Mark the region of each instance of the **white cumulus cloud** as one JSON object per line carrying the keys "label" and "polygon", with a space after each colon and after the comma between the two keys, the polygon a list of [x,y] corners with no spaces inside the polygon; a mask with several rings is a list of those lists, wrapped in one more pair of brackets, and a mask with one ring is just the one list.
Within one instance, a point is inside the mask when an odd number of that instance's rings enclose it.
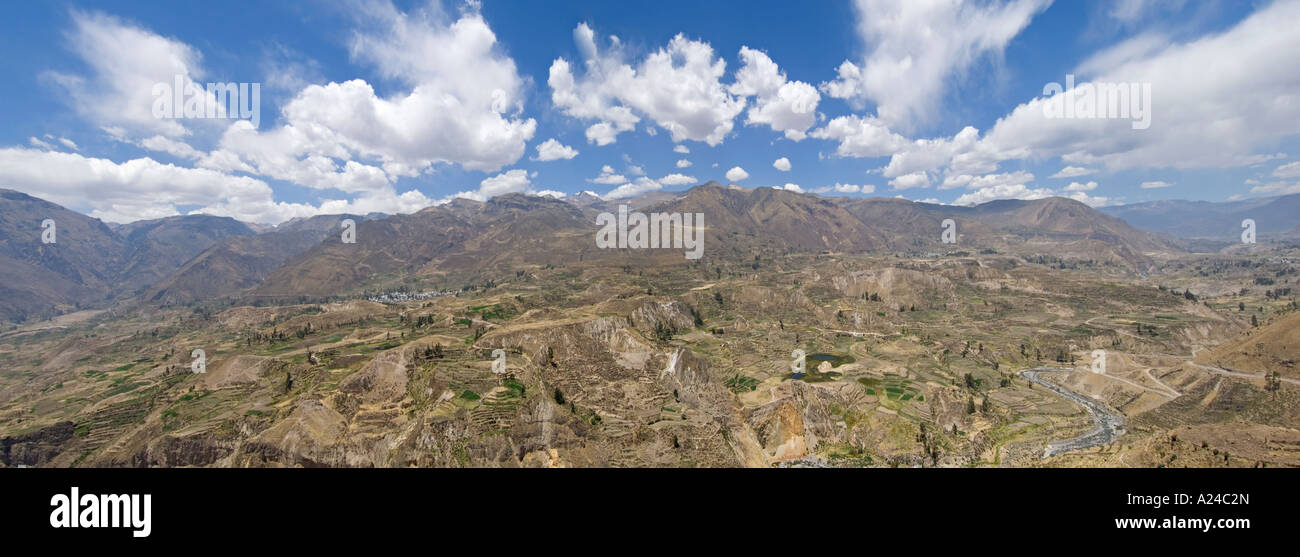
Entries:
{"label": "white cumulus cloud", "polygon": [[1073,182],[1066,187],[1064,191],[1075,192],[1083,192],[1095,190],[1098,186],[1097,181],[1090,181],[1086,183]]}
{"label": "white cumulus cloud", "polygon": [[1032,189],[1022,184],[1001,185],[984,188],[958,197],[952,204],[957,205],[975,205],[999,199],[1014,199],[1031,200],[1051,197],[1054,193],[1049,189]]}
{"label": "white cumulus cloud", "polygon": [[1072,166],[1066,166],[1056,173],[1050,176],[1052,178],[1064,179],[1065,178],[1073,178],[1092,174],[1096,171],[1087,168]]}
{"label": "white cumulus cloud", "polygon": [[[1137,108],[1149,109],[1148,129],[1133,129],[1131,119],[1049,118],[1045,110],[1051,101],[1043,96],[1024,103],[997,122],[984,139],[998,150],[1018,148],[1030,151],[1035,158],[1059,157],[1076,166],[1104,164],[1111,171],[1132,168],[1225,168],[1252,164],[1276,158],[1272,151],[1280,139],[1300,133],[1300,102],[1296,102],[1296,91],[1300,91],[1300,64],[1277,64],[1278,53],[1300,53],[1300,33],[1294,32],[1294,22],[1300,21],[1300,1],[1270,2],[1227,29],[1180,42],[1151,34],[1142,34],[1092,56],[1077,68],[1076,90],[1096,83],[1150,85],[1149,106],[1140,93]],[[1215,141],[1204,141],[1208,133]]]}
{"label": "white cumulus cloud", "polygon": [[1254,186],[1250,189],[1250,193],[1255,194],[1259,193],[1275,195],[1283,195],[1287,194],[1300,193],[1300,182],[1290,183],[1283,181],[1276,181]]}
{"label": "white cumulus cloud", "polygon": [[822,90],[832,97],[846,99],[859,108],[868,100],[876,104],[877,116],[890,125],[908,127],[915,121],[924,121],[942,99],[950,81],[963,73],[984,57],[1000,55],[1010,41],[1050,4],[1050,0],[1001,0],[975,1],[949,0],[855,0],[858,17],[857,31],[868,52],[860,65],[847,60],[839,67],[837,80],[822,84]]}
{"label": "white cumulus cloud", "polygon": [[804,82],[787,80],[785,73],[763,52],[743,46],[739,54],[743,65],[736,73],[735,82],[727,88],[730,93],[743,97],[755,96],[755,101],[747,113],[747,124],[766,124],[776,131],[783,132],[787,139],[800,141],[806,137],[806,131],[816,123],[816,109],[821,97],[812,85]]}
{"label": "white cumulus cloud", "polygon": [[902,190],[914,188],[925,188],[930,186],[930,180],[925,172],[916,172],[897,177],[889,181],[891,187],[895,190]]}
{"label": "white cumulus cloud", "polygon": [[275,202],[268,184],[255,178],[225,174],[214,170],[187,168],[158,162],[149,158],[138,158],[119,163],[107,159],[87,157],[79,154],[20,148],[2,148],[0,152],[0,182],[30,194],[111,222],[128,222],[145,218],[157,218],[181,214],[181,207],[199,206],[194,212],[233,217],[248,222],[277,223],[290,218],[315,215],[318,209],[309,205]]}
{"label": "white cumulus cloud", "polygon": [[673,173],[663,177],[658,180],[660,184],[668,186],[679,186],[693,184],[698,182],[695,177],[685,175],[677,173]]}
{"label": "white cumulus cloud", "polygon": [[1293,178],[1300,177],[1300,162],[1292,162],[1280,166],[1275,169],[1272,174],[1273,177],[1282,178]]}
{"label": "white cumulus cloud", "polygon": [[852,115],[834,118],[824,126],[813,131],[809,134],[817,139],[835,140],[839,142],[836,154],[843,157],[878,157],[891,155],[903,148],[908,143],[905,138],[891,131],[888,126],[877,118]]}
{"label": "white cumulus cloud", "polygon": [[[90,71],[88,76],[49,71],[46,75],[70,94],[75,109],[90,121],[103,128],[114,128],[133,135],[161,134],[174,137],[189,134],[181,120],[154,117],[154,85],[163,84],[173,88],[178,76],[187,94],[192,86],[202,90],[203,85],[196,81],[205,77],[199,51],[184,43],[131,24],[119,18],[101,13],[74,10],[71,14],[72,27],[66,34],[68,48],[82,60]],[[213,98],[202,94],[192,97],[202,100],[204,114],[207,110],[207,102],[216,103]]]}
{"label": "white cumulus cloud", "polygon": [[828,193],[832,192],[839,193],[859,193],[866,194],[873,193],[876,188],[872,185],[862,185],[837,183],[830,186],[825,186],[817,188],[813,191],[817,193]]}
{"label": "white cumulus cloud", "polygon": [[347,193],[384,191],[397,177],[415,177],[439,164],[456,164],[468,170],[495,171],[520,159],[537,126],[535,120],[521,117],[523,81],[510,57],[503,55],[493,32],[477,11],[465,11],[455,21],[438,11],[407,15],[387,3],[373,3],[364,12],[367,18],[349,46],[354,59],[372,64],[382,75],[406,84],[410,88],[381,98],[370,84],[360,79],[306,86],[282,107],[283,126],[261,132],[244,121],[232,123],[219,140],[219,148],[202,159],[199,165],[227,171],[242,170],[319,189],[337,189]]}
{"label": "white cumulus cloud", "polygon": [[617,185],[625,183],[629,180],[623,175],[619,174],[609,165],[604,165],[599,176],[593,179],[589,179],[588,182],[607,185]]}
{"label": "white cumulus cloud", "polygon": [[634,129],[643,115],[670,133],[674,142],[687,140],[702,141],[714,146],[721,143],[734,126],[734,118],[744,109],[745,99],[730,95],[720,80],[725,75],[726,61],[716,55],[708,43],[688,39],[683,35],[676,35],[667,46],[654,51],[638,62],[629,63],[620,44],[613,40],[605,53],[598,49],[595,32],[584,22],[574,30],[574,39],[583,58],[580,63],[585,71],[581,77],[575,75],[573,64],[564,58],[557,58],[550,67],[548,80],[553,104],[567,115],[580,120],[596,120],[586,131],[589,142],[605,145],[615,142],[618,134]]}
{"label": "white cumulus cloud", "polygon": [[622,199],[632,197],[659,190],[663,187],[659,182],[646,177],[641,177],[636,180],[622,185],[609,192],[602,197],[607,200]]}
{"label": "white cumulus cloud", "polygon": [[530,178],[524,169],[513,169],[487,178],[480,182],[480,193],[489,198],[508,193],[526,192],[531,184]]}
{"label": "white cumulus cloud", "polygon": [[538,154],[535,160],[542,161],[566,160],[572,159],[578,155],[579,151],[574,148],[561,144],[557,139],[551,138],[536,146]]}

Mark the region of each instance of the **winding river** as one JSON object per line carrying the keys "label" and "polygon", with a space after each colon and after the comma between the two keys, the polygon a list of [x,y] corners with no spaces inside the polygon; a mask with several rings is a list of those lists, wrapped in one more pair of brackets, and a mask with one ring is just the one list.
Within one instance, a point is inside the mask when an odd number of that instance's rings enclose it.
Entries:
{"label": "winding river", "polygon": [[1103,404],[1058,385],[1044,380],[1040,377],[1041,373],[1070,371],[1065,369],[1046,367],[1040,367],[1021,371],[1020,374],[1028,380],[1043,386],[1065,398],[1084,407],[1093,419],[1094,427],[1083,434],[1070,439],[1049,443],[1044,453],[1044,459],[1071,451],[1109,444],[1121,436],[1124,432],[1125,421],[1123,417]]}

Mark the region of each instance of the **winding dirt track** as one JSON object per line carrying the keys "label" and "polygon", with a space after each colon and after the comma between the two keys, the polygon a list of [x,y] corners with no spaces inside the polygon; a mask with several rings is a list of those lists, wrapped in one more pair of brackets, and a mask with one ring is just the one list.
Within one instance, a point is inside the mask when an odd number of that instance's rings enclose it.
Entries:
{"label": "winding dirt track", "polygon": [[[1201,364],[1193,361],[1189,361],[1190,364],[1203,370],[1216,374],[1224,376],[1257,380],[1266,380],[1266,374],[1257,374],[1232,371],[1220,367]],[[1291,384],[1300,385],[1300,380],[1289,378],[1278,378],[1283,382]]]}

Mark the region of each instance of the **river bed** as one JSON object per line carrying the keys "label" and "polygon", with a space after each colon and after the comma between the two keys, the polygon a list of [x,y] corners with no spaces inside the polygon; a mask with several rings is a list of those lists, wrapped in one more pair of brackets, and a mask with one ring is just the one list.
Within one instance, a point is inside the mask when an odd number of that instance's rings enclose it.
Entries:
{"label": "river bed", "polygon": [[1093,419],[1094,428],[1074,438],[1048,443],[1044,453],[1045,458],[1072,451],[1110,444],[1123,434],[1125,422],[1123,416],[1096,400],[1083,396],[1057,384],[1043,380],[1039,375],[1043,373],[1063,372],[1069,370],[1047,367],[1040,367],[1019,372],[1023,377],[1032,382],[1043,386],[1063,397],[1084,407]]}

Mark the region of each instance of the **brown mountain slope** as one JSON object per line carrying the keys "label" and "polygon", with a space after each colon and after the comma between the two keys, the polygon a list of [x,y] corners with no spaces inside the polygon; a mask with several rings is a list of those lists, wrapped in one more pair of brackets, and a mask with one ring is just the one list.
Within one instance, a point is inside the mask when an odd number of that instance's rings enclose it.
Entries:
{"label": "brown mountain slope", "polygon": [[881,249],[887,246],[887,236],[876,228],[863,222],[843,207],[828,199],[765,187],[752,189],[733,186],[725,187],[711,182],[692,189],[675,199],[645,208],[645,212],[703,213],[706,229],[705,242],[706,250],[720,248],[742,254],[744,250],[767,249],[783,252],[794,251],[815,252],[825,250],[840,252],[861,252]]}
{"label": "brown mountain slope", "polygon": [[1176,246],[1154,234],[1133,227],[1122,220],[1102,213],[1078,201],[1057,197],[1038,200],[1005,200],[995,201],[969,208],[969,214],[995,229],[1016,234],[1029,239],[1038,238],[1065,240],[1096,240],[1128,247],[1139,253],[1157,251],[1177,251]]}
{"label": "brown mountain slope", "polygon": [[289,222],[262,234],[230,237],[206,250],[149,289],[143,298],[166,304],[190,303],[194,301],[227,297],[258,285],[268,274],[294,256],[303,253],[340,229],[340,222],[348,217],[359,223],[363,218],[352,215],[320,215],[314,217]]}
{"label": "brown mountain slope", "polygon": [[1197,358],[1198,362],[1239,372],[1255,374],[1278,372],[1281,376],[1293,379],[1300,379],[1300,373],[1296,368],[1296,362],[1300,360],[1300,313],[1293,312],[1274,319],[1258,328],[1247,329],[1235,339],[1224,343]]}
{"label": "brown mountain slope", "polygon": [[[58,312],[101,302],[109,297],[126,247],[123,239],[109,229],[103,222],[17,191],[0,189],[0,321],[21,321],[28,318],[47,317]],[[56,243],[42,244],[42,222],[45,218],[55,221]]]}
{"label": "brown mountain slope", "polygon": [[118,271],[119,278],[115,291],[125,293],[136,293],[164,278],[193,258],[226,238],[238,236],[247,236],[255,233],[247,225],[229,217],[217,217],[205,215],[186,215],[131,223],[121,228],[118,233],[124,236],[127,245],[124,264]]}
{"label": "brown mountain slope", "polygon": [[[264,298],[327,297],[369,288],[382,288],[424,279],[450,287],[457,281],[512,272],[527,265],[556,265],[607,259],[615,265],[658,265],[670,255],[668,251],[597,249],[596,207],[583,208],[552,198],[509,193],[484,203],[460,202],[428,208],[412,215],[392,217],[359,225],[356,244],[344,244],[331,238],[271,273],[251,295]],[[641,211],[705,214],[704,256],[751,258],[757,252],[866,251],[886,247],[885,237],[830,200],[768,188],[730,188],[708,184]],[[672,261],[681,262],[683,254],[674,252]],[[605,207],[617,211],[617,202]]]}
{"label": "brown mountain slope", "polygon": [[[203,215],[178,216],[119,225],[115,229],[98,220],[17,191],[0,190],[0,321],[20,321],[103,304],[120,297],[139,293],[221,240],[254,233],[248,226],[233,219]],[[41,225],[44,219],[53,219],[56,227],[56,243],[42,244]]]}
{"label": "brown mountain slope", "polygon": [[[859,199],[844,201],[775,189],[723,186],[710,182],[636,211],[704,214],[704,257],[736,261],[792,253],[942,250],[941,222],[948,217],[958,222],[959,249],[994,247],[1023,255],[1041,254],[1141,269],[1151,264],[1147,253],[1175,249],[1158,238],[1075,201],[1059,198],[1031,201],[996,202],[974,207],[953,207],[890,199]],[[586,203],[585,207],[549,197],[509,194],[482,203],[462,200],[414,213],[360,224],[356,244],[344,244],[332,237],[276,269],[251,294],[270,298],[325,297],[353,293],[362,289],[424,284],[458,287],[454,282],[510,273],[529,265],[556,265],[595,260],[610,261],[615,265],[657,265],[666,263],[667,250],[598,249],[596,217],[602,209],[616,212],[619,202]]]}
{"label": "brown mountain slope", "polygon": [[263,298],[321,297],[343,294],[366,286],[389,287],[410,278],[432,278],[439,282],[475,276],[485,270],[509,271],[523,264],[545,264],[579,260],[584,248],[592,242],[594,227],[578,207],[552,198],[510,194],[494,198],[485,203],[464,202],[431,207],[410,215],[402,215],[357,224],[356,244],[345,244],[337,237],[331,237],[270,274],[251,295]]}
{"label": "brown mountain slope", "polygon": [[[842,206],[865,224],[875,227],[886,234],[890,248],[902,251],[922,250],[967,249],[974,247],[991,247],[996,244],[997,236],[990,227],[959,210],[950,210],[949,206],[919,203],[897,198],[858,198],[842,197],[835,200]],[[946,245],[942,243],[943,220],[953,218],[958,242],[954,245]]]}
{"label": "brown mountain slope", "polygon": [[999,200],[972,207],[950,209],[979,221],[1001,236],[1000,241],[1006,248],[1023,255],[1035,255],[1064,259],[1091,260],[1110,263],[1140,271],[1151,267],[1151,255],[1163,252],[1168,253],[1182,251],[1179,247],[1153,233],[1132,227],[1120,219],[1104,214],[1076,200],[1054,197],[1038,200]]}

